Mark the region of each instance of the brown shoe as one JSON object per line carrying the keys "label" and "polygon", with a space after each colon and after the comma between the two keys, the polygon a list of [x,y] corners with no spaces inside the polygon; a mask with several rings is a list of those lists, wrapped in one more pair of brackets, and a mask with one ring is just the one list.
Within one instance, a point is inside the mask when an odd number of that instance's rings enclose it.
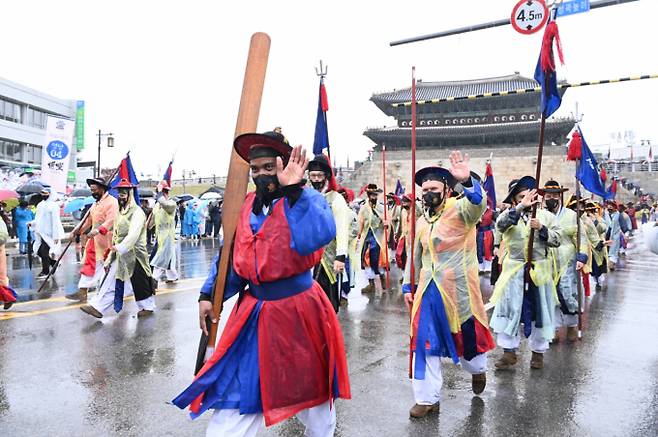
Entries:
{"label": "brown shoe", "polygon": [[532,352],[532,356],[530,364],[531,369],[542,369],[543,367],[543,355],[542,353]]}
{"label": "brown shoe", "polygon": [[88,290],[85,288],[81,288],[78,292],[71,294],[65,295],[65,298],[71,300],[77,301],[82,303],[86,303],[87,301],[87,296]]}
{"label": "brown shoe", "polygon": [[341,297],[340,300],[340,307],[346,307],[348,304],[348,299]]}
{"label": "brown shoe", "polygon": [[380,279],[381,285],[382,290],[386,290],[386,279],[385,275],[380,275]]}
{"label": "brown shoe", "polygon": [[137,316],[138,318],[150,316],[154,314],[154,311],[150,310],[142,309],[137,314]]}
{"label": "brown shoe", "polygon": [[477,395],[481,394],[484,390],[486,386],[486,373],[483,373],[479,374],[473,374],[472,377],[472,389],[473,393]]}
{"label": "brown shoe", "polygon": [[570,343],[576,342],[578,339],[578,328],[576,327],[567,327],[567,341]]}
{"label": "brown shoe", "polygon": [[429,413],[434,412],[438,412],[440,407],[440,403],[438,402],[432,405],[422,405],[416,404],[409,410],[410,417],[415,418],[421,418],[426,417]]}
{"label": "brown shoe", "polygon": [[375,286],[374,279],[369,279],[369,283],[366,287],[362,288],[361,292],[364,294],[369,294],[374,292],[375,290]]}
{"label": "brown shoe", "polygon": [[101,313],[92,306],[90,305],[84,305],[80,307],[82,311],[94,317],[99,318],[99,319],[103,317],[102,313]]}
{"label": "brown shoe", "polygon": [[548,343],[553,344],[558,344],[560,341],[559,334],[559,330],[556,330],[553,339]]}
{"label": "brown shoe", "polygon": [[499,370],[506,370],[508,369],[517,363],[517,357],[515,352],[509,352],[505,351],[499,360],[495,363],[495,367]]}

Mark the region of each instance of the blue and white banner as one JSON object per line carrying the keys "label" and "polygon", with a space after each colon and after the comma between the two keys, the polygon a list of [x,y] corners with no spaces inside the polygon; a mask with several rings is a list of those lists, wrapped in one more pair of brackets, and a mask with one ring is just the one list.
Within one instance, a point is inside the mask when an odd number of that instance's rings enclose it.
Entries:
{"label": "blue and white banner", "polygon": [[75,121],[56,117],[48,116],[47,119],[46,134],[42,154],[42,174],[41,178],[43,182],[50,185],[52,190],[61,193],[65,193],[66,189],[70,159],[72,151],[72,144],[75,128]]}

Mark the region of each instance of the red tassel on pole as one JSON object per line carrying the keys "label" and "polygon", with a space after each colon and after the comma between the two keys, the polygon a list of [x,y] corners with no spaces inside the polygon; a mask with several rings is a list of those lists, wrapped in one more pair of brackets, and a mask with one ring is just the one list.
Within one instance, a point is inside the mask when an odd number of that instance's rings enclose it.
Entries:
{"label": "red tassel on pole", "polygon": [[582,139],[578,130],[576,130],[572,136],[568,149],[567,158],[568,161],[575,161],[581,159],[582,155]]}
{"label": "red tassel on pole", "polygon": [[600,174],[600,177],[603,183],[605,183],[607,180],[607,173],[605,167],[602,167]]}
{"label": "red tassel on pole", "polygon": [[547,25],[543,37],[541,55],[541,66],[544,71],[555,71],[556,67],[552,47],[553,49],[553,41],[555,41],[559,58],[561,64],[564,64],[563,52],[557,24],[555,21],[551,20]]}

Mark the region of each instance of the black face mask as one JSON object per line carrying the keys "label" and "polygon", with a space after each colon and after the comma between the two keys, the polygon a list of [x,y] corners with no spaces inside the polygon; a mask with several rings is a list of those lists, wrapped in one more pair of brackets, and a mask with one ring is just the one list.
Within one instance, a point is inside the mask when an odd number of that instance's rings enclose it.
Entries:
{"label": "black face mask", "polygon": [[369,202],[373,205],[375,205],[377,202],[377,198],[375,197],[369,197]]}
{"label": "black face mask", "polygon": [[322,191],[326,184],[326,181],[322,181],[318,182],[311,181],[311,184],[315,190],[320,191]]}
{"label": "black face mask", "polygon": [[388,202],[388,206],[392,207],[395,203],[394,200],[389,200]]}
{"label": "black face mask", "polygon": [[260,175],[252,179],[256,186],[256,190],[257,194],[264,195],[275,191],[279,188],[279,184],[278,179],[276,175]]}
{"label": "black face mask", "polygon": [[410,209],[410,205],[403,204],[402,207],[403,209],[408,210]]}
{"label": "black face mask", "polygon": [[443,200],[443,194],[435,192],[428,192],[423,195],[423,199],[424,205],[427,208],[430,215],[435,215],[435,208],[441,204]]}
{"label": "black face mask", "polygon": [[261,214],[263,206],[270,206],[273,200],[282,196],[282,195],[277,175],[260,175],[253,178],[253,181],[256,186],[256,198],[253,205],[252,211],[256,214]]}
{"label": "black face mask", "polygon": [[559,201],[556,199],[546,199],[546,201],[545,201],[547,209],[551,211],[555,211],[559,205]]}
{"label": "black face mask", "polygon": [[129,198],[125,198],[119,197],[118,199],[118,203],[121,208],[123,208],[127,205],[128,201]]}
{"label": "black face mask", "polygon": [[94,192],[96,193],[92,193],[92,197],[97,201],[101,199],[104,193],[100,192]]}

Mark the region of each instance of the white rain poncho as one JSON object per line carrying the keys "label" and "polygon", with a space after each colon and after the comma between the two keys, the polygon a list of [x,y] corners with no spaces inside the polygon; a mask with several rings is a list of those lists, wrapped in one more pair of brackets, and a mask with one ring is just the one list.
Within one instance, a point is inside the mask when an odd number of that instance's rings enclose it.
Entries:
{"label": "white rain poncho", "polygon": [[176,261],[175,226],[176,203],[172,200],[166,199],[162,196],[153,208],[153,214],[157,243],[157,250],[151,262],[151,266],[167,270],[174,269]]}

